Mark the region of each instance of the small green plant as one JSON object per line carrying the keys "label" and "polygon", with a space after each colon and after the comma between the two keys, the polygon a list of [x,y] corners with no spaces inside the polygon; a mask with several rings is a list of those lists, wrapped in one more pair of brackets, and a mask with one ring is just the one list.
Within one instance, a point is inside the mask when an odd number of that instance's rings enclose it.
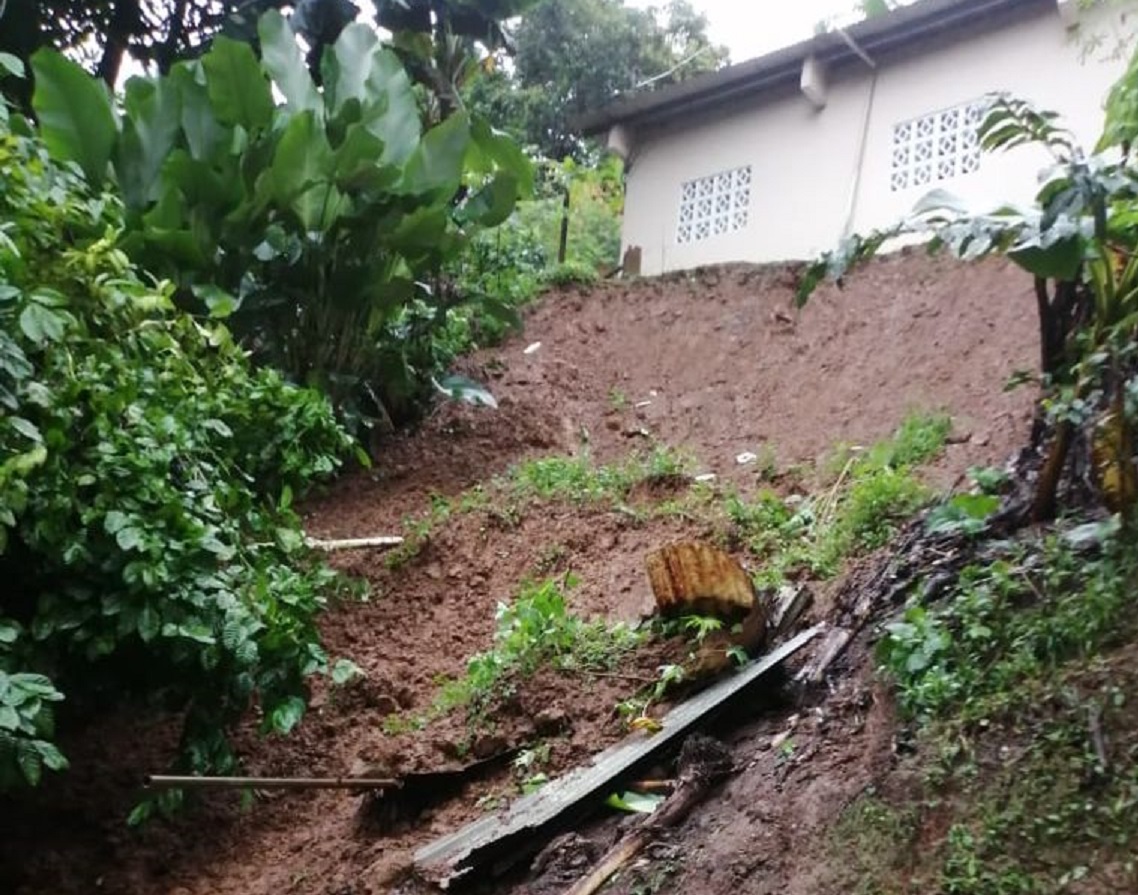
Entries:
{"label": "small green plant", "polygon": [[1010,482],[1010,475],[1002,469],[991,467],[970,467],[967,472],[969,478],[982,493],[990,495],[996,495],[1002,492]]}
{"label": "small green plant", "polygon": [[683,475],[691,463],[688,458],[664,446],[656,446],[646,454],[636,455],[617,465],[594,465],[587,455],[572,457],[548,457],[527,461],[514,468],[503,486],[520,498],[560,499],[578,502],[622,502],[636,484],[648,480],[668,478]]}
{"label": "small green plant", "polygon": [[539,769],[549,764],[551,752],[551,745],[545,741],[532,747],[521,750],[512,762],[518,783],[523,795],[527,795],[539,789],[549,781],[548,775]]}
{"label": "small green plant", "polygon": [[628,399],[625,393],[617,387],[614,386],[609,392],[608,400],[610,408],[616,412],[621,412],[627,408],[628,404]]}
{"label": "small green plant", "polygon": [[891,437],[864,450],[843,449],[836,455],[834,479],[827,492],[792,505],[771,490],[763,490],[750,502],[731,494],[726,500],[725,508],[733,536],[764,562],[755,579],[759,588],[774,588],[786,583],[789,577],[803,572],[824,577],[835,575],[846,556],[882,546],[893,534],[898,523],[927,501],[930,493],[914,476],[913,467],[934,457],[942,449],[950,429],[950,420],[943,415],[915,414],[906,418]]}
{"label": "small green plant", "polygon": [[931,511],[926,520],[926,528],[931,533],[949,534],[958,532],[969,535],[977,535],[987,527],[987,520],[1000,506],[999,498],[991,494],[957,494]]}
{"label": "small green plant", "polygon": [[550,579],[543,582],[526,584],[512,604],[499,603],[496,614],[497,624],[493,649],[469,658],[465,676],[444,683],[433,707],[436,716],[463,705],[473,717],[482,716],[496,699],[510,692],[517,679],[530,676],[546,664],[566,674],[613,668],[621,658],[643,642],[646,635],[622,623],[610,625],[601,620],[586,621],[568,612],[564,591],[574,586],[577,580],[567,574],[560,582]]}

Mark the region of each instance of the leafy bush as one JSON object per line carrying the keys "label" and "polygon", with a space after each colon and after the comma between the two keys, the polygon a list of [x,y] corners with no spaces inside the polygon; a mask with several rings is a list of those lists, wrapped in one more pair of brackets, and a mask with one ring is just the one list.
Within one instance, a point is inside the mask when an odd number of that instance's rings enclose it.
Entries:
{"label": "leafy bush", "polygon": [[39,780],[42,765],[55,769],[65,762],[52,745],[52,705],[65,692],[80,708],[131,694],[187,710],[182,761],[193,769],[226,768],[233,762],[223,729],[257,699],[266,729],[287,733],[304,712],[305,676],[326,667],[313,619],[323,604],[332,573],[308,560],[297,518],[290,510],[292,494],[334,470],[350,445],[324,397],[290,385],[273,369],[254,370],[222,325],[202,325],[173,308],[171,283],[148,284],[116,244],[123,209],[112,196],[91,192],[75,170],[52,163],[39,143],[0,124],[0,573],[5,583],[0,600],[0,787]]}
{"label": "leafy bush", "polygon": [[1138,554],[1124,536],[1109,538],[1102,555],[1088,562],[1057,537],[1046,542],[1038,555],[1022,550],[988,565],[966,567],[950,599],[933,607],[910,606],[901,619],[889,625],[877,651],[880,661],[896,681],[901,707],[909,715],[928,720],[951,716],[967,724],[1011,706],[1029,694],[1028,686],[1047,679],[1065,663],[1079,657],[1090,657],[1111,644],[1125,641],[1135,577],[1138,573]]}
{"label": "leafy bush", "polygon": [[585,669],[612,669],[620,657],[644,641],[643,634],[624,624],[607,625],[603,620],[588,622],[568,612],[563,589],[574,586],[575,578],[566,575],[563,587],[554,580],[526,584],[512,604],[499,603],[496,611],[497,627],[492,650],[472,656],[468,661],[466,676],[445,685],[436,703],[435,711],[446,711],[458,706],[467,706],[470,713],[476,715],[484,711],[494,699],[507,693],[514,678],[531,676],[546,664],[564,672]]}
{"label": "leafy bush", "polygon": [[[546,285],[594,284],[598,279],[598,271],[619,265],[621,215],[623,202],[622,169],[616,156],[608,156],[596,167],[581,166],[568,159],[562,163],[542,162],[536,197],[519,202],[509,220],[499,228],[477,234],[452,269],[459,292],[470,296],[473,308],[481,308],[485,297],[515,308],[529,301]],[[563,203],[566,190],[570,197],[566,260],[557,263],[565,207]],[[482,313],[484,344],[502,335],[503,325]]]}
{"label": "leafy bush", "polygon": [[[347,416],[403,416],[431,390],[431,377],[453,354],[443,339],[450,312],[466,300],[439,277],[473,233],[505,221],[533,177],[519,148],[487,124],[459,111],[424,132],[416,94],[398,56],[380,45],[374,31],[363,24],[349,24],[325,54],[321,66],[323,88],[318,91],[284,17],[272,10],[259,21],[260,60],[249,45],[219,37],[200,61],[177,63],[165,78],[129,80],[119,118],[99,83],[56,54],[42,50],[32,58],[37,82],[34,104],[51,151],[79,163],[92,183],[100,184],[110,168],[127,204],[127,249],[149,269],[177,280],[180,300],[228,320],[234,331],[259,359],[287,372],[294,380],[321,388]],[[484,293],[475,298],[483,311],[509,317],[509,307]]]}

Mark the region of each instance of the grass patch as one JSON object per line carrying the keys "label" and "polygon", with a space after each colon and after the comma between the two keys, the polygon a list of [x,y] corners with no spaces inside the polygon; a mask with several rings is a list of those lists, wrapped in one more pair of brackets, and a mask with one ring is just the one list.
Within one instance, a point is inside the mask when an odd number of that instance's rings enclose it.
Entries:
{"label": "grass patch", "polygon": [[770,490],[763,490],[750,502],[733,495],[728,497],[724,507],[735,537],[764,562],[755,582],[762,588],[778,587],[799,573],[824,578],[835,576],[846,556],[883,546],[895,532],[899,523],[928,501],[932,493],[916,479],[914,467],[935,457],[942,450],[951,427],[948,416],[920,414],[908,417],[890,437],[863,451],[847,448],[837,452],[838,459],[830,464],[836,472],[829,491],[791,503]]}
{"label": "grass patch", "polygon": [[919,808],[915,806],[896,807],[878,796],[871,788],[848,805],[843,811],[832,833],[834,865],[850,875],[849,884],[842,890],[853,895],[883,895],[890,890],[882,887],[882,881],[901,874],[909,867],[919,831]]}
{"label": "grass patch", "polygon": [[611,670],[628,653],[644,642],[646,634],[623,623],[609,624],[602,620],[588,621],[568,612],[564,592],[576,583],[570,574],[559,582],[554,579],[524,585],[512,604],[498,604],[493,649],[470,657],[465,676],[444,683],[432,707],[432,715],[438,716],[463,706],[471,718],[483,716],[493,703],[512,694],[518,680],[532,675],[542,667],[551,667],[561,672],[578,673],[590,670]]}
{"label": "grass patch", "polygon": [[500,487],[517,498],[550,500],[557,499],[580,503],[610,502],[617,503],[624,501],[635,486],[645,481],[662,480],[686,475],[692,463],[688,457],[666,446],[657,446],[645,455],[635,455],[616,465],[595,465],[587,455],[572,457],[548,457],[527,461],[514,468]]}
{"label": "grass patch", "polygon": [[[692,458],[665,446],[656,446],[651,451],[631,456],[621,463],[597,466],[587,455],[575,457],[548,457],[527,461],[515,467],[506,475],[495,478],[488,486],[476,485],[454,499],[432,493],[429,509],[420,515],[403,519],[404,543],[387,554],[385,561],[388,568],[399,568],[419,555],[433,534],[454,515],[475,512],[486,512],[502,526],[512,529],[520,523],[526,505],[531,502],[560,500],[581,504],[608,503],[638,518],[642,515],[624,505],[633,487],[646,482],[684,478],[692,465]],[[661,504],[660,515],[690,513],[691,502],[680,499]]]}

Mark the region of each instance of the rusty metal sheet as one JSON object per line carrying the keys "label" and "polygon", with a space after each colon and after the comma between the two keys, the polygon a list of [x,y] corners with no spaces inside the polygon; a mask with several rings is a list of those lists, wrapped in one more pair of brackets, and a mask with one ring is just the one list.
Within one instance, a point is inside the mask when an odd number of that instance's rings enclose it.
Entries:
{"label": "rusty metal sheet", "polygon": [[750,578],[736,560],[720,549],[700,541],[681,541],[658,549],[647,555],[644,562],[659,610],[665,615],[695,613],[726,618],[744,617],[751,612],[756,603],[754,588]]}
{"label": "rusty metal sheet", "polygon": [[477,869],[501,870],[541,848],[553,829],[593,810],[601,800],[670,748],[678,747],[687,733],[709,718],[820,633],[825,625],[816,625],[676,707],[662,721],[662,729],[653,735],[622,742],[597,755],[591,764],[579,767],[515,802],[507,809],[472,823],[421,848],[413,858],[419,873],[444,887]]}

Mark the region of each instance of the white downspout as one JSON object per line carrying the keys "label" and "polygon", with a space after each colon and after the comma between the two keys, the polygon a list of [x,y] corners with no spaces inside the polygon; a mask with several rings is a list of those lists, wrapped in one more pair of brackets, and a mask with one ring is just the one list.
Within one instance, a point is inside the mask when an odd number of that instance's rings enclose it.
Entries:
{"label": "white downspout", "polygon": [[842,29],[837,27],[836,31],[853,51],[872,71],[871,80],[860,135],[853,177],[840,239],[845,240],[852,232],[859,194],[871,120],[875,97],[878,77],[878,68],[876,62]]}

